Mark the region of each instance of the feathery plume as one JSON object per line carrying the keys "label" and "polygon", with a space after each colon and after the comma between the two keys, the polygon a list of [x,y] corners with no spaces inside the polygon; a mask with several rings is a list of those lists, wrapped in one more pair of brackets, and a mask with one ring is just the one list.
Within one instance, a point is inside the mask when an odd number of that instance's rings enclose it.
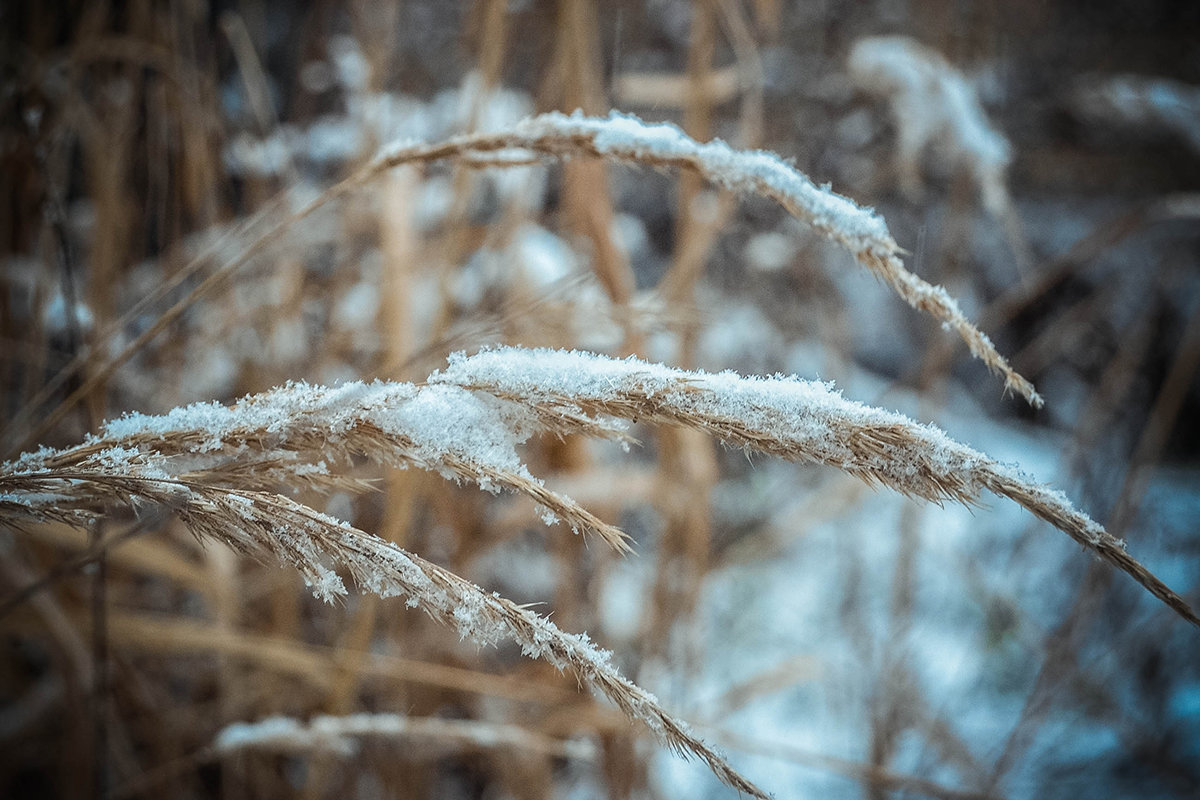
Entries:
{"label": "feathery plume", "polygon": [[[419,466],[455,480],[467,480],[491,492],[508,489],[532,498],[543,510],[546,523],[561,519],[577,531],[593,534],[618,551],[628,550],[625,535],[567,498],[551,491],[529,473],[515,449],[534,431],[546,428],[520,407],[447,386],[422,386],[391,382],[353,382],[330,388],[291,383],[228,406],[201,402],[158,416],[131,414],[108,423],[102,432],[79,445],[59,451],[41,450],[26,454],[0,468],[0,487],[24,485],[26,510],[58,515],[71,506],[69,490],[48,489],[42,500],[30,499],[31,486],[55,485],[54,476],[70,472],[78,482],[92,479],[94,486],[112,486],[112,479],[124,479],[131,497],[139,497],[138,487],[167,485],[135,482],[137,478],[166,479],[195,484],[266,488],[284,484],[319,488],[354,485],[349,479],[331,474],[329,462],[346,464],[357,454],[390,466]],[[622,430],[582,418],[563,418],[554,432],[580,432],[595,436],[622,437]]]}
{"label": "feathery plume", "polygon": [[475,356],[452,355],[449,367],[429,379],[481,391],[529,408],[543,420],[553,420],[559,413],[639,420],[699,429],[730,444],[792,460],[822,463],[906,494],[934,501],[951,500],[973,505],[984,489],[1013,500],[1127,574],[1187,620],[1200,627],[1200,620],[1186,602],[1126,552],[1123,544],[1086,515],[1078,511],[1062,493],[1041,486],[1019,472],[953,440],[932,425],[921,425],[901,415],[844,399],[831,385],[791,378],[746,378],[733,373],[688,372],[634,359],[617,360],[588,353],[510,348],[483,351]]}
{"label": "feathery plume", "polygon": [[617,162],[658,167],[676,167],[694,171],[715,184],[737,192],[766,196],[781,204],[789,213],[847,249],[857,262],[888,284],[907,304],[936,318],[959,335],[974,356],[1003,378],[1007,389],[1018,391],[1032,406],[1041,407],[1043,401],[1030,382],[1011,368],[986,335],[976,328],[944,289],[930,284],[904,268],[899,249],[881,216],[832,191],[828,186],[817,186],[808,177],[770,152],[735,150],[719,140],[700,144],[669,123],[649,125],[634,116],[613,112],[606,118],[554,112],[526,119],[507,131],[491,134],[458,136],[437,144],[400,145],[390,150],[348,183],[356,184],[395,166],[459,157],[479,166],[501,166],[527,162],[519,151],[558,157],[589,155]]}

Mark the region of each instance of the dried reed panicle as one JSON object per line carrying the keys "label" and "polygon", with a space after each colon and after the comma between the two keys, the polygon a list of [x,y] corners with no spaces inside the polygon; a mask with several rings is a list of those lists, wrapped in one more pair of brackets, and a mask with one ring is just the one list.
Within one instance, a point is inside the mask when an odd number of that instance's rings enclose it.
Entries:
{"label": "dried reed panicle", "polygon": [[722,780],[757,797],[766,796],[658,705],[655,698],[619,674],[604,651],[597,649],[585,635],[565,634],[548,620],[505,599],[492,595],[454,574],[396,546],[276,493],[204,485],[195,481],[75,470],[59,466],[36,473],[0,476],[0,513],[6,520],[27,515],[79,524],[107,506],[152,503],[172,508],[191,531],[203,539],[219,540],[247,555],[272,558],[296,568],[317,596],[330,599],[347,592],[333,566],[345,567],[361,587],[383,597],[402,596],[436,620],[455,628],[464,639],[486,645],[511,638],[529,657],[542,658],[612,700],[629,717],[646,723],[658,738],[673,749],[701,757]]}
{"label": "dried reed panicle", "polygon": [[[0,470],[0,491],[31,492],[30,484],[50,486],[53,476],[70,473],[96,490],[116,478],[173,480],[184,484],[225,485],[241,488],[268,488],[284,484],[294,487],[355,487],[353,479],[330,473],[330,464],[347,464],[357,455],[390,466],[416,465],[454,479],[470,481],[492,492],[503,487],[530,497],[544,509],[546,521],[563,520],[577,531],[595,535],[617,550],[627,550],[625,535],[567,498],[547,489],[521,462],[514,448],[540,425],[518,406],[498,403],[454,387],[380,382],[369,385],[355,382],[330,389],[295,383],[244,399],[229,408],[208,402],[177,409],[162,417],[133,414],[109,423],[101,433],[70,449],[29,453]],[[25,509],[51,515],[71,506],[73,488],[57,483],[58,490],[48,488],[44,503],[25,503]],[[576,432],[618,438],[622,431],[580,417],[563,419],[554,433]]]}
{"label": "dried reed panicle", "polygon": [[[136,501],[156,503],[171,507],[196,536],[223,542],[247,555],[272,558],[296,568],[317,596],[329,599],[347,592],[333,566],[346,568],[360,587],[382,597],[400,596],[435,620],[456,629],[462,638],[480,644],[496,644],[507,639],[518,643],[526,656],[543,659],[614,702],[630,719],[645,723],[659,740],[676,751],[701,758],[724,782],[755,797],[768,797],[660,706],[655,697],[623,677],[611,663],[609,654],[595,646],[585,634],[567,634],[545,618],[394,545],[283,496],[267,492],[222,488],[173,480],[50,470],[37,480],[0,478],[5,499],[25,493],[34,511],[46,499],[46,516],[72,520],[54,509],[107,505]],[[64,485],[60,495],[52,503],[38,491],[53,483]],[[0,507],[5,518],[14,511],[12,505]]]}
{"label": "dried reed panicle", "polygon": [[[296,384],[246,399],[228,409],[211,403],[177,409],[164,417],[128,416],[75,448],[27,454],[0,471],[0,513],[84,523],[106,505],[146,502],[176,508],[194,528],[213,535],[240,518],[258,525],[271,553],[298,566],[319,594],[328,597],[345,590],[298,542],[273,536],[269,521],[244,505],[249,492],[283,482],[318,487],[354,485],[350,479],[329,473],[325,459],[345,462],[358,453],[385,464],[414,464],[491,489],[503,487],[525,494],[576,529],[595,534],[620,551],[628,548],[624,534],[530,476],[512,448],[536,430],[620,437],[624,433],[607,419],[644,420],[700,429],[730,444],[794,460],[819,462],[918,498],[976,503],[984,489],[1013,500],[1119,568],[1190,622],[1200,622],[1186,602],[1125,551],[1123,544],[1074,507],[1064,495],[1033,482],[1020,473],[903,416],[848,401],[825,385],[791,379],[748,379],[729,374],[690,373],[634,360],[619,361],[580,353],[502,348],[467,358],[459,354],[424,387],[393,383],[351,384],[333,390]],[[261,545],[253,538],[231,542],[249,551]]]}
{"label": "dried reed panicle", "polygon": [[449,367],[430,379],[482,391],[532,409],[544,420],[561,413],[596,415],[698,428],[733,445],[789,459],[822,463],[909,495],[935,501],[952,500],[973,505],[985,489],[1010,498],[1123,571],[1190,622],[1200,626],[1200,619],[1182,598],[1125,552],[1124,544],[1075,508],[1063,494],[1037,484],[1016,470],[952,440],[935,427],[917,424],[904,416],[846,400],[828,385],[789,378],[749,379],[731,373],[713,374],[683,371],[634,359],[616,360],[578,352],[500,348],[468,357],[453,355]]}
{"label": "dried reed panicle", "polygon": [[809,178],[772,153],[735,150],[720,141],[700,144],[671,124],[648,125],[633,116],[613,112],[607,119],[551,113],[524,120],[509,131],[456,137],[439,144],[396,147],[346,183],[348,188],[399,165],[456,158],[481,166],[508,166],[529,161],[520,152],[559,157],[589,155],[612,161],[656,167],[675,167],[694,171],[715,184],[740,193],[764,195],[780,203],[789,213],[847,249],[857,261],[894,289],[907,304],[938,319],[961,337],[975,357],[1004,379],[1006,388],[1017,392],[1037,408],[1044,402],[1029,381],[1013,370],[986,336],[966,318],[946,290],[928,283],[904,268],[899,249],[882,217],[827,188],[817,186]]}

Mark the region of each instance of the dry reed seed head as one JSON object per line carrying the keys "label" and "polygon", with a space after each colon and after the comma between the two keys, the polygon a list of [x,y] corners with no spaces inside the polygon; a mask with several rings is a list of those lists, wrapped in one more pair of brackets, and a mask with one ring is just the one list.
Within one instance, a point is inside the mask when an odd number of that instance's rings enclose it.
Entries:
{"label": "dry reed seed head", "polygon": [[335,567],[347,569],[360,587],[382,597],[404,597],[408,606],[421,609],[436,621],[454,628],[464,640],[490,646],[509,639],[520,645],[525,656],[546,661],[612,701],[626,716],[647,726],[660,742],[679,752],[701,758],[724,782],[755,797],[768,797],[660,706],[654,697],[622,676],[611,663],[611,654],[597,647],[586,634],[566,634],[549,620],[394,545],[281,495],[129,477],[62,473],[56,478],[94,501],[133,496],[172,507],[187,527],[199,537],[224,542],[242,553],[287,564],[298,570],[316,597],[330,601],[348,592]]}
{"label": "dry reed seed head", "polygon": [[[299,542],[284,541],[285,548],[270,551],[277,557],[313,574],[331,581],[337,578],[319,565],[326,559],[349,569],[361,586],[382,597],[402,596],[410,607],[419,607],[434,619],[455,629],[463,639],[482,644],[495,644],[506,639],[518,643],[526,656],[545,660],[560,670],[569,671],[582,683],[612,701],[628,718],[644,723],[661,742],[680,752],[700,758],[725,782],[758,798],[768,796],[728,765],[724,758],[691,733],[686,725],[666,712],[653,696],[623,677],[610,662],[611,654],[595,646],[586,634],[566,634],[549,620],[495,594],[490,594],[453,573],[385,541],[279,496],[272,501],[279,504],[280,517],[296,520]],[[247,544],[252,548],[262,540],[254,536]],[[327,588],[309,579],[315,591]]]}
{"label": "dry reed seed head", "polygon": [[[847,249],[857,262],[885,281],[907,304],[932,316],[957,333],[990,370],[1004,377],[1006,388],[1017,391],[1035,408],[1043,402],[1028,380],[1016,373],[984,334],[969,322],[946,292],[907,271],[899,256],[901,252],[881,216],[824,186],[819,186],[773,152],[735,150],[719,140],[699,144],[669,122],[650,125],[631,115],[613,112],[606,118],[588,117],[577,111],[570,115],[554,112],[523,120],[506,132],[456,137],[438,145],[394,145],[361,174],[361,180],[398,165],[467,156],[472,153],[523,150],[557,156],[584,154],[626,163],[691,169],[717,185],[739,193],[768,196],[781,204],[789,213]],[[504,166],[504,156],[487,162],[496,166]]]}
{"label": "dry reed seed head", "polygon": [[[68,469],[86,475],[162,479],[167,487],[179,480],[226,483],[243,488],[269,488],[284,482],[316,488],[358,488],[362,483],[331,474],[328,462],[347,463],[358,454],[380,463],[400,467],[415,465],[456,481],[469,481],[494,494],[505,488],[527,496],[537,503],[547,524],[562,520],[577,532],[594,535],[618,551],[628,550],[627,537],[618,529],[602,521],[569,498],[547,489],[523,464],[516,449],[534,432],[546,427],[542,418],[517,405],[452,386],[354,382],[331,388],[294,383],[227,405],[199,403],[155,416],[134,413],[110,422],[80,445],[60,451],[41,449],[0,466],[0,488],[37,477],[45,488],[53,485],[55,473]],[[624,436],[621,427],[563,415],[555,421],[552,431],[585,433],[612,438]],[[36,499],[27,491],[11,498],[15,510],[45,509],[65,498],[52,492]]]}
{"label": "dry reed seed head", "polygon": [[960,310],[955,300],[940,286],[931,285],[904,269],[899,257],[890,255],[883,258],[870,257],[863,262],[888,284],[912,307],[930,314],[943,322],[943,326],[954,330],[967,345],[971,353],[985,364],[989,371],[1004,378],[1006,391],[1015,391],[1027,400],[1033,408],[1042,408],[1044,400],[1029,381],[1018,373],[999,355],[989,337],[973,325]]}
{"label": "dry reed seed head", "polygon": [[787,458],[828,464],[879,482],[907,494],[932,499],[974,500],[984,486],[978,478],[978,469],[992,463],[987,457],[949,439],[937,428],[918,424],[901,415],[847,400],[830,384],[784,377],[744,377],[734,373],[689,372],[632,358],[621,360],[575,351],[498,348],[473,355],[452,354],[448,368],[431,375],[430,382],[444,382],[482,391],[553,413],[559,409],[574,413],[648,420],[701,429],[734,445]]}
{"label": "dry reed seed head", "polygon": [[523,121],[513,128],[516,136],[552,142],[557,138],[582,139],[599,155],[630,162],[682,166],[695,170],[717,185],[743,194],[765,194],[784,203],[794,215],[854,252],[873,251],[893,253],[898,250],[882,217],[824,186],[820,187],[772,152],[735,150],[719,139],[700,144],[671,123],[648,124],[633,115],[612,112],[608,118],[587,117],[579,112],[569,115],[553,112]]}
{"label": "dry reed seed head", "polygon": [[[1120,543],[1058,493],[1045,490],[1016,471],[905,417],[845,400],[828,385],[791,378],[745,378],[732,373],[687,372],[630,358],[623,361],[586,353],[507,347],[468,356],[454,353],[446,370],[432,374],[427,385],[354,383],[333,389],[296,384],[247,398],[232,407],[201,403],[157,417],[130,414],[76,448],[34,451],[0,467],[0,508],[31,518],[84,519],[106,504],[156,503],[185,508],[197,485],[210,494],[218,488],[202,484],[237,463],[250,470],[268,463],[272,474],[307,474],[291,461],[302,450],[340,454],[364,453],[386,464],[415,464],[496,492],[503,486],[526,495],[576,530],[594,533],[619,552],[628,549],[626,537],[567,498],[547,490],[523,465],[514,448],[542,426],[557,432],[578,424],[582,433],[620,431],[615,419],[644,419],[699,429],[732,444],[794,460],[816,461],[919,498],[974,503],[984,487],[1014,500],[1126,572],[1189,621],[1200,624],[1189,605],[1140,564],[1122,553]],[[209,514],[223,519],[241,514],[249,521],[263,521],[252,503],[201,496]],[[334,573],[314,567],[304,577],[327,597],[345,593]],[[273,555],[295,545],[267,534]],[[187,469],[172,470],[175,458],[182,458]]]}
{"label": "dry reed seed head", "polygon": [[[273,452],[289,456],[320,445],[339,453],[387,451],[386,444],[416,462],[488,485],[529,480],[514,447],[550,419],[581,424],[584,431],[620,429],[605,417],[638,418],[701,429],[734,444],[793,459],[818,461],[917,496],[971,501],[983,487],[1009,496],[1119,566],[1183,615],[1198,622],[1185,603],[1121,549],[1098,525],[1073,509],[1064,497],[1032,484],[1015,472],[902,416],[845,400],[830,385],[789,378],[747,378],[731,373],[688,372],[631,358],[621,360],[585,353],[505,347],[468,357],[459,352],[425,384],[350,384],[332,390],[295,383],[226,407],[204,403],[156,417],[135,414],[115,422],[77,448],[32,452],[0,467],[0,509],[34,517],[62,515],[67,508],[91,515],[112,504],[152,503],[172,508],[196,535],[225,542],[243,552],[293,565],[318,597],[330,600],[347,592],[336,568],[346,568],[361,587],[383,597],[400,596],[471,641],[488,645],[510,638],[527,654],[570,672],[676,750],[701,757],[722,780],[757,797],[766,796],[659,706],[654,697],[623,677],[586,635],[565,634],[548,620],[389,543],[282,495],[171,477],[172,458],[213,459],[218,468],[238,463],[259,464]],[[188,475],[210,476],[191,462]]]}
{"label": "dry reed seed head", "polygon": [[1123,551],[1123,545],[1087,516],[1077,511],[1064,494],[1037,484],[1014,467],[1002,465],[974,450],[952,440],[933,425],[921,425],[904,416],[844,399],[831,385],[791,378],[746,378],[730,372],[717,374],[684,371],[631,358],[621,360],[575,351],[533,350],[509,347],[483,351],[473,356],[452,354],[448,368],[429,377],[431,382],[447,382],[552,412],[561,408],[577,413],[649,420],[703,430],[731,444],[790,459],[820,462],[913,496],[934,500],[951,499],[971,505],[985,488],[1009,498],[1055,526],[1127,574],[1186,619],[1200,627],[1200,618],[1180,596]]}

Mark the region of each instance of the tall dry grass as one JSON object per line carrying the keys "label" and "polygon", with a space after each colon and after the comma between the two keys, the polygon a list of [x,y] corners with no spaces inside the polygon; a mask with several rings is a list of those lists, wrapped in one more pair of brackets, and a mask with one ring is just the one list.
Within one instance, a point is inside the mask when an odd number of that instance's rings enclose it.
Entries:
{"label": "tall dry grass", "polygon": [[[1063,493],[929,425],[883,408],[890,400],[793,377],[755,377],[787,365],[753,360],[783,334],[821,348],[826,370],[859,387],[855,336],[909,337],[909,321],[882,311],[864,322],[856,303],[901,304],[839,289],[855,265],[952,334],[896,365],[922,393],[917,418],[955,420],[955,339],[1001,379],[989,392],[1022,396],[996,413],[1007,420],[1043,407],[1041,396],[937,282],[979,293],[970,256],[976,209],[1002,217],[1004,262],[1021,264],[978,315],[990,327],[1056,307],[1053,292],[1120,241],[1162,220],[1194,218],[1185,200],[1160,201],[1035,269],[1007,159],[977,163],[963,141],[955,145],[940,252],[902,249],[880,212],[833,190],[761,144],[788,151],[763,95],[791,24],[774,4],[700,3],[691,8],[666,72],[624,65],[609,43],[653,51],[653,43],[584,1],[564,0],[544,19],[485,0],[463,15],[430,6],[429,43],[405,40],[398,9],[311,10],[296,19],[296,48],[268,44],[269,19],[227,11],[215,25],[196,8],[89,12],[72,24],[31,13],[19,20],[31,42],[9,74],[13,144],[38,170],[11,173],[39,200],[10,205],[4,336],[9,339],[0,516],[6,530],[1,624],[22,650],[6,673],[5,735],[61,744],[54,757],[13,748],[4,786],[94,796],[328,793],[377,789],[414,796],[555,796],[571,785],[621,798],[674,791],[649,741],[698,761],[739,794],[787,794],[749,753],[807,765],[873,797],[897,789],[935,797],[1005,797],[1059,687],[1102,692],[1108,679],[1088,666],[1089,647],[1133,653],[1133,624],[1088,638],[1116,567],[1175,614],[1153,619],[1158,644],[1195,649],[1187,551],[1169,560],[1131,535],[1166,581],[1125,551],[1151,473],[1188,403],[1199,350],[1194,320],[1167,361],[1109,510],[1081,513]],[[811,463],[914,500],[982,509],[984,491],[1011,500],[1082,547],[1063,564],[1097,562],[1082,580],[1070,565],[1026,607],[999,576],[1039,571],[986,534],[956,567],[968,575],[955,608],[981,608],[981,658],[1000,660],[1010,646],[1042,657],[1007,737],[982,748],[923,692],[922,659],[904,654],[930,622],[920,581],[930,579],[929,513],[904,505],[885,625],[871,620],[858,569],[825,571],[817,604],[841,636],[823,657],[854,651],[874,686],[860,749],[806,748],[751,737],[721,720],[810,682],[808,655],[765,667],[703,702],[686,690],[716,656],[697,643],[723,580],[741,563],[785,563],[792,542],[827,516],[847,530],[884,501],[832,476],[791,516],[754,505],[755,473],[732,463],[717,443],[773,463]],[[966,79],[933,51],[900,44],[906,59],[861,67],[848,46],[828,78],[832,98],[856,80],[891,93],[905,190],[916,196],[929,148],[987,123]],[[1153,348],[1156,322],[1135,307],[1079,419],[1074,460],[1086,470]],[[1103,284],[1026,340],[1012,363],[1055,383],[1050,353],[1122,304]],[[1158,735],[1163,786],[1185,793],[1194,775],[1178,758],[1178,725],[1146,721],[1123,699],[1099,710],[1137,754]],[[778,320],[717,324],[753,270],[729,264],[731,239],[763,275],[795,263],[792,282],[762,282],[755,300]],[[462,32],[475,68],[449,91],[436,39]],[[624,99],[676,115],[683,128],[607,111]],[[927,70],[943,88],[906,94],[887,82]],[[906,757],[902,740],[916,731],[941,771]],[[718,513],[732,484],[750,524]],[[513,67],[535,68],[529,94],[513,90]],[[425,100],[397,93],[407,79],[427,86]],[[1053,548],[1001,525],[1021,548]],[[671,229],[665,254],[647,237]],[[543,40],[545,64],[524,52]],[[720,363],[721,341],[741,355]],[[614,625],[613,607],[636,617]],[[793,502],[788,488],[765,503]]]}

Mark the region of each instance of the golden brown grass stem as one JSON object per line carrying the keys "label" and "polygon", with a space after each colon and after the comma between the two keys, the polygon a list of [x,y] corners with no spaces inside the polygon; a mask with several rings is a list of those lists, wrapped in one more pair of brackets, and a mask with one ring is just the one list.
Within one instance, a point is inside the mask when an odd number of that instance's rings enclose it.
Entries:
{"label": "golden brown grass stem", "polygon": [[[882,484],[908,495],[938,502],[949,499],[970,505],[977,503],[983,490],[1011,499],[1128,575],[1186,620],[1200,627],[1200,619],[1186,601],[1124,550],[1124,544],[1089,517],[1076,510],[1062,493],[1052,490],[966,446],[953,441],[932,426],[922,426],[902,416],[848,401],[821,385],[790,379],[753,380],[684,372],[642,362],[605,360],[586,355],[504,349],[452,360],[450,369],[434,378],[509,400],[550,419],[564,413],[647,421],[702,430],[728,444],[793,460],[827,464],[871,483]],[[591,369],[595,381],[580,381],[577,376]],[[563,371],[572,363],[578,371],[575,376]]]}
{"label": "golden brown grass stem", "polygon": [[[75,508],[65,499],[48,509],[44,516],[72,521],[72,512],[87,504],[131,504],[135,498],[173,509],[196,536],[223,542],[248,555],[275,560],[298,569],[315,592],[328,598],[343,591],[341,580],[326,564],[332,563],[346,568],[362,588],[382,597],[405,596],[410,606],[420,607],[434,620],[458,630],[461,636],[481,644],[516,641],[527,656],[543,659],[612,701],[629,719],[644,723],[660,742],[681,753],[701,758],[723,782],[754,797],[767,798],[765,793],[731,767],[724,758],[691,733],[686,725],[662,709],[656,698],[621,675],[610,662],[608,654],[596,648],[585,635],[566,634],[547,619],[511,601],[485,591],[453,573],[385,541],[282,496],[265,492],[214,487],[187,481],[124,475],[118,476],[60,470],[49,480],[76,498]],[[5,495],[29,487],[4,484]],[[14,511],[10,503],[0,506],[0,513]]]}

